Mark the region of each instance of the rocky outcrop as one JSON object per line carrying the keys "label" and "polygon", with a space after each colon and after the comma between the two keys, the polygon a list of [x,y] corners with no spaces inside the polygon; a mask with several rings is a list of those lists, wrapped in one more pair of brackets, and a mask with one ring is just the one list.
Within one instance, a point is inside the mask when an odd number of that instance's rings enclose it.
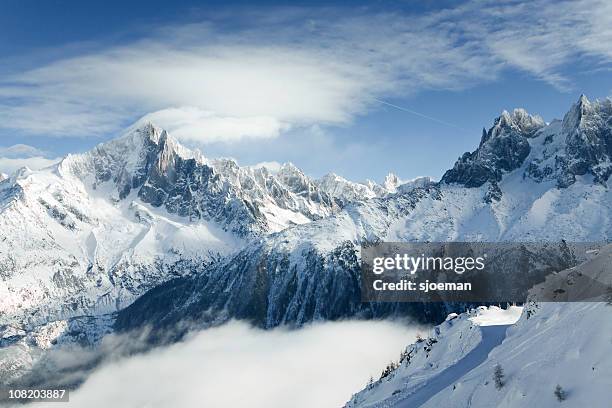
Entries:
{"label": "rocky outcrop", "polygon": [[505,111],[495,120],[494,125],[487,132],[484,128],[479,147],[473,152],[467,152],[455,163],[454,167],[446,172],[442,179],[442,183],[457,183],[469,188],[482,186],[485,182],[499,182],[504,174],[520,167],[530,152],[529,138],[533,137],[546,123],[538,116],[532,116],[522,109],[515,109],[512,114]]}
{"label": "rocky outcrop", "polygon": [[566,136],[566,142],[565,151],[556,158],[556,169],[559,187],[566,187],[575,182],[577,176],[588,174],[592,175],[596,183],[605,183],[612,173],[612,100],[608,99],[601,101],[589,102],[585,96],[581,96],[580,100],[576,103],[563,119],[562,128],[563,132]]}

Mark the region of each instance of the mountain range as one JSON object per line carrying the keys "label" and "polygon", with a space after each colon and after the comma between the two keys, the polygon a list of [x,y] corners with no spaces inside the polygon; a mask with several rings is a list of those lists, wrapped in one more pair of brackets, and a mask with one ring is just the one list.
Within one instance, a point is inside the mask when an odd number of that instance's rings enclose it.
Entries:
{"label": "mountain range", "polygon": [[421,321],[440,323],[457,306],[445,305],[361,303],[360,288],[360,247],[364,242],[397,241],[609,241],[612,230],[609,178],[612,173],[612,100],[590,101],[582,95],[563,118],[549,123],[520,109],[502,113],[483,134],[476,150],[463,154],[438,182],[426,177],[404,182],[392,174],[381,184],[352,182],[333,174],[314,180],[289,162],[276,170],[260,167],[241,167],[232,159],[211,159],[182,146],[165,131],[149,123],[139,123],[126,130],[124,134],[85,153],[69,155],[55,166],[37,171],[24,168],[0,181],[0,379],[11,380],[33,366],[45,350],[66,343],[94,344],[108,333],[150,327],[164,329],[188,321],[187,327],[205,327],[236,317],[268,329],[280,325],[298,326],[312,321],[409,315]]}

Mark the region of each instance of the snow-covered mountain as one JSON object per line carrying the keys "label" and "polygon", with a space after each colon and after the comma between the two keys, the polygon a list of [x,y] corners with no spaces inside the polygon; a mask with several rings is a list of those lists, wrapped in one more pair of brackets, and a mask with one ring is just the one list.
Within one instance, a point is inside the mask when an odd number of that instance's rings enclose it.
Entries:
{"label": "snow-covered mountain", "polygon": [[477,150],[463,155],[438,183],[427,177],[404,182],[391,175],[383,185],[351,182],[333,174],[314,181],[290,163],[273,172],[264,167],[241,167],[230,159],[210,159],[181,146],[163,130],[149,124],[135,126],[120,137],[83,154],[70,155],[55,166],[39,171],[21,170],[0,183],[0,362],[9,353],[8,366],[28,368],[43,347],[74,341],[95,342],[104,333],[150,326],[165,327],[186,320],[203,326],[233,318],[247,319],[262,327],[358,316],[366,318],[408,314],[427,322],[441,321],[451,310],[448,304],[370,304],[360,302],[360,244],[369,241],[609,241],[612,231],[610,182],[612,147],[612,100],[590,102],[583,96],[562,119],[548,124],[520,109],[503,113],[483,135]]}
{"label": "snow-covered mountain", "polygon": [[[346,408],[405,407],[529,407],[533,406],[556,407],[560,404],[555,392],[559,385],[568,406],[604,407],[609,405],[609,382],[612,377],[612,358],[609,335],[612,331],[612,298],[601,298],[598,302],[554,303],[530,301],[518,317],[519,308],[513,307],[506,311],[493,307],[489,309],[483,307],[460,315],[452,314],[441,324],[433,329],[428,337],[408,346],[398,361],[382,373],[381,377],[353,396],[347,404]],[[571,282],[576,275],[590,276],[605,286],[612,285],[612,246],[606,246],[592,259],[577,267],[560,273],[558,277]],[[498,365],[503,374],[496,385],[494,374]]]}
{"label": "snow-covered mountain", "polygon": [[575,183],[580,176],[590,176],[595,183],[605,185],[612,171],[612,142],[610,138],[612,127],[610,120],[612,113],[612,100],[608,99],[591,103],[583,94],[561,121],[556,120],[547,125],[539,116],[531,116],[522,109],[517,109],[511,114],[504,111],[489,131],[484,131],[479,148],[471,153],[465,153],[443,177],[443,182],[463,184],[467,187],[478,187],[488,182],[493,186],[501,180],[503,175],[523,167],[522,175],[537,181],[554,180],[559,188],[567,187]]}
{"label": "snow-covered mountain", "polygon": [[[185,275],[239,248],[250,240],[296,225],[331,216],[352,200],[367,199],[371,195],[359,196],[360,190],[340,190],[332,183],[321,183],[311,179],[293,165],[287,163],[274,175],[265,168],[240,167],[230,159],[208,160],[198,152],[184,148],[164,131],[150,124],[140,124],[129,129],[121,137],[103,144],[84,154],[69,155],[57,165],[40,171],[22,169],[0,184],[0,324],[16,323],[28,326],[79,315],[97,315],[116,311],[126,306],[146,291],[171,278]],[[380,187],[377,194],[385,194]]]}
{"label": "snow-covered mountain", "polygon": [[[360,246],[364,241],[561,241],[588,242],[609,241],[612,234],[612,198],[606,171],[610,158],[612,103],[610,99],[591,103],[582,96],[564,118],[547,125],[538,117],[531,116],[519,109],[510,114],[505,111],[484,134],[479,146],[474,152],[463,155],[439,183],[426,183],[420,188],[399,188],[396,194],[351,203],[329,217],[293,227],[250,243],[233,255],[208,268],[202,273],[172,281],[155,289],[119,313],[117,323],[120,328],[127,329],[147,324],[173,324],[185,318],[208,323],[231,317],[248,319],[266,328],[282,324],[301,324],[314,320],[343,318],[357,315],[369,317],[408,313],[424,320],[438,320],[449,312],[440,304],[421,305],[409,304],[398,305],[362,303],[360,293]],[[575,149],[575,139],[582,139],[590,143],[591,149]],[[535,177],[535,168],[542,169],[543,177]]]}
{"label": "snow-covered mountain", "polygon": [[372,198],[381,196],[394,191],[388,190],[381,186],[369,180],[365,183],[355,183],[333,173],[329,173],[316,181],[317,186],[324,191],[344,202],[357,201],[362,200],[365,198]]}

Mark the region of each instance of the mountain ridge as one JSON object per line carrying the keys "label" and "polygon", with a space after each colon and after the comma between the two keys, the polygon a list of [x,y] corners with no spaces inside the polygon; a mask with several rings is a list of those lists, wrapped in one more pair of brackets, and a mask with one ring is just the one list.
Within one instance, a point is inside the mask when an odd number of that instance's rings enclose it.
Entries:
{"label": "mountain ridge", "polygon": [[[329,217],[285,230],[249,245],[201,275],[178,279],[157,290],[154,295],[143,297],[119,313],[117,323],[122,330],[149,324],[174,324],[186,316],[210,325],[209,315],[228,313],[229,317],[241,317],[263,327],[290,324],[301,325],[313,320],[347,318],[352,316],[377,317],[416,311],[401,310],[396,306],[374,306],[361,304],[359,281],[359,247],[364,242],[391,241],[557,241],[596,242],[610,240],[612,225],[609,187],[590,174],[577,175],[572,183],[560,186],[557,177],[535,179],[527,174],[533,163],[543,163],[551,147],[553,152],[565,151],[566,143],[574,134],[563,129],[558,121],[547,125],[540,118],[529,116],[522,110],[515,110],[513,114],[505,113],[495,120],[476,151],[460,158],[454,169],[464,171],[458,180],[448,176],[439,182],[385,196],[351,204]],[[164,304],[163,289],[179,300],[175,307],[152,312],[156,301]],[[448,310],[432,307],[431,311],[417,310],[423,316],[443,318]],[[598,133],[610,139],[612,134],[605,125]],[[523,151],[514,148],[526,144]],[[605,110],[609,101],[601,104]],[[485,181],[472,184],[477,179]]]}
{"label": "mountain ridge", "polygon": [[[454,309],[442,303],[430,307],[389,304],[375,306],[361,303],[359,284],[360,246],[363,242],[392,241],[559,241],[610,241],[612,227],[608,167],[612,112],[610,100],[593,103],[582,97],[562,120],[547,124],[522,110],[503,113],[484,134],[477,149],[462,156],[438,183],[426,177],[398,185],[393,176],[388,188],[351,182],[334,176],[315,181],[291,164],[274,173],[264,168],[241,167],[231,159],[207,159],[199,153],[184,150],[151,124],[138,135],[127,133],[122,139],[98,146],[89,153],[69,156],[54,168],[38,171],[22,170],[0,183],[0,339],[11,339],[9,344],[29,350],[27,333],[46,332],[44,345],[60,338],[69,342],[83,328],[82,338],[99,339],[95,331],[134,330],[148,325],[171,326],[188,317],[201,327],[239,317],[266,329],[284,324],[298,326],[312,321],[413,315],[427,322],[438,321]],[[79,324],[79,316],[89,317],[92,324]]]}
{"label": "mountain ridge", "polygon": [[[340,189],[333,183],[323,184],[307,176],[295,166],[287,164],[274,174],[263,168],[241,167],[232,159],[207,159],[200,152],[186,149],[162,129],[148,123],[134,125],[116,139],[100,144],[86,153],[69,155],[55,165],[39,171],[21,169],[0,184],[0,236],[0,274],[3,278],[1,306],[4,312],[0,324],[10,322],[20,314],[24,322],[36,323],[83,314],[113,312],[148,289],[173,277],[192,272],[200,263],[206,263],[239,247],[246,241],[296,225],[327,217],[360,196],[359,192],[370,187],[342,179]],[[385,195],[387,191],[378,186],[376,194]],[[49,307],[42,305],[39,309],[38,302],[51,302]]]}

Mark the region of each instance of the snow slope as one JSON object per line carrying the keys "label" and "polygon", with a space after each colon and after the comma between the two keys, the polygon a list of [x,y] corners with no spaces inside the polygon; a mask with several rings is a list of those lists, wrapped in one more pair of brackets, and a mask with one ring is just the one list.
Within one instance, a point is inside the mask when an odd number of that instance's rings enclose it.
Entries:
{"label": "snow slope", "polygon": [[3,183],[0,192],[4,197],[0,211],[0,274],[2,278],[0,285],[0,324],[12,322],[35,324],[76,315],[110,312],[125,306],[136,296],[168,278],[185,272],[169,270],[185,257],[195,262],[204,262],[212,256],[229,252],[240,240],[214,223],[204,221],[190,224],[184,222],[177,217],[142,203],[132,196],[118,202],[109,199],[103,188],[88,190],[85,184],[74,178],[60,177],[52,171],[31,172],[26,170],[15,175],[12,183]]}
{"label": "snow slope", "polygon": [[[353,396],[347,407],[493,407],[556,407],[560,405],[553,394],[557,383],[566,391],[568,398],[564,405],[571,406],[606,407],[609,401],[609,387],[612,376],[612,360],[609,335],[612,331],[611,307],[603,302],[593,303],[546,303],[530,306],[537,309],[531,315],[524,313],[516,324],[509,327],[504,325],[483,327],[457,325],[452,328],[452,332],[436,337],[438,342],[431,348],[448,347],[447,343],[470,339],[470,345],[479,337],[468,353],[441,357],[432,352],[426,362],[416,359],[409,364],[404,363],[390,376]],[[505,385],[499,390],[494,385],[493,374],[496,364],[501,365],[505,375]],[[482,332],[478,337],[470,333],[477,330]],[[434,370],[440,366],[447,367],[443,370]]]}
{"label": "snow slope", "polygon": [[[556,407],[559,403],[552,392],[559,384],[568,396],[564,406],[608,407],[610,381],[612,377],[612,355],[610,351],[612,325],[610,301],[595,302],[567,303],[539,303],[532,300],[517,319],[519,308],[512,308],[505,312],[495,308],[482,308],[460,315],[452,315],[443,323],[435,328],[428,339],[409,346],[403,360],[393,372],[354,395],[346,407],[506,407],[510,408],[531,406]],[[560,273],[561,277],[571,280],[577,274],[591,276],[605,285],[612,285],[612,246],[606,246],[592,259],[577,267]],[[493,379],[494,368],[499,364],[504,372],[503,387],[496,389]]]}

